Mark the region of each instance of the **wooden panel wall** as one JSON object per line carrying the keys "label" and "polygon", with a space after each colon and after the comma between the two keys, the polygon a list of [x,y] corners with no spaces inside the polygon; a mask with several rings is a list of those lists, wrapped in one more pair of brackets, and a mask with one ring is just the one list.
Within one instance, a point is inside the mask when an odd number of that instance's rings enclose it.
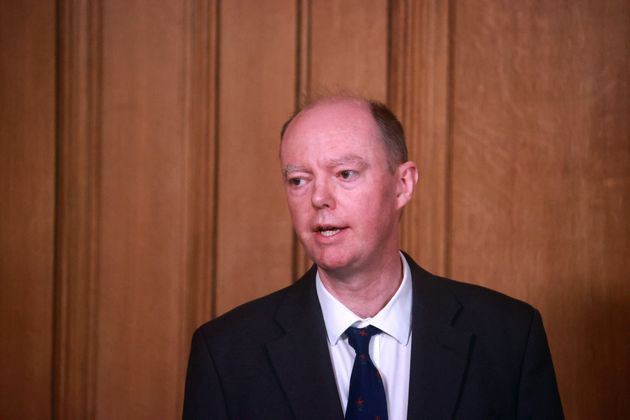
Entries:
{"label": "wooden panel wall", "polygon": [[451,68],[449,36],[451,7],[446,1],[419,1],[393,1],[391,12],[391,45],[389,69],[388,102],[404,126],[410,158],[418,164],[420,181],[411,203],[405,210],[403,216],[402,247],[421,262],[425,268],[437,274],[445,275],[447,271],[448,233],[450,218],[449,198],[450,178],[450,120]]}
{"label": "wooden panel wall", "polygon": [[581,1],[568,3],[524,1],[516,8],[509,1],[481,4],[458,2],[453,13],[453,90],[451,225],[448,274],[486,285],[535,304],[543,313],[568,418],[622,418],[629,410],[627,399],[614,390],[628,390],[628,345],[627,324],[630,317],[630,292],[627,259],[630,254],[630,146],[630,3],[622,1],[595,2]]}
{"label": "wooden panel wall", "polygon": [[59,98],[58,220],[56,317],[55,404],[53,413],[56,418],[111,418],[177,416],[180,397],[170,389],[181,384],[185,366],[182,328],[187,320],[187,218],[187,153],[190,141],[184,130],[186,54],[189,40],[184,33],[185,7],[153,3],[69,1],[60,3]]}
{"label": "wooden panel wall", "polygon": [[[330,91],[340,90],[363,95],[381,100],[386,100],[387,79],[388,23],[388,2],[383,0],[334,0],[321,2],[307,2],[306,20],[308,27],[308,54],[303,65],[308,69],[307,92]],[[365,63],[357,67],[358,62]]]}
{"label": "wooden panel wall", "polygon": [[[218,180],[217,211],[216,313],[222,313],[238,304],[290,284],[291,280],[291,266],[290,259],[292,244],[291,228],[279,175],[277,147],[279,143],[278,129],[292,112],[295,106],[295,83],[296,63],[294,53],[296,49],[297,11],[294,0],[280,0],[264,2],[240,0],[221,3],[220,17],[220,43],[218,109]],[[248,264],[242,263],[245,256]]]}
{"label": "wooden panel wall", "polygon": [[54,286],[52,281],[54,249],[55,99],[55,7],[53,1],[4,2],[0,3],[0,263],[0,419],[46,419],[51,411],[51,394],[53,338],[52,323]]}
{"label": "wooden panel wall", "polygon": [[98,280],[96,298],[96,327],[95,394],[91,409],[97,418],[177,416],[178,396],[171,391],[171,386],[181,384],[181,376],[185,370],[182,362],[180,336],[184,298],[181,293],[186,273],[184,262],[186,240],[184,226],[186,214],[186,139],[182,136],[184,124],[185,24],[185,9],[180,2],[164,3],[145,1],[102,2],[102,105],[99,196]]}
{"label": "wooden panel wall", "polygon": [[67,0],[28,2],[14,0],[0,5],[0,418],[106,419],[111,418],[179,418],[190,334],[197,325],[245,301],[289,284],[309,264],[293,235],[283,195],[277,153],[279,128],[304,96],[343,90],[388,101],[406,126],[411,157],[420,165],[421,184],[403,219],[403,247],[431,271],[482,284],[526,300],[542,309],[568,418],[619,418],[627,411],[628,376],[626,327],[630,297],[624,261],[630,253],[630,113],[630,55],[628,51],[630,7],[622,0],[589,1],[455,2],[432,0],[272,0],[134,1]]}

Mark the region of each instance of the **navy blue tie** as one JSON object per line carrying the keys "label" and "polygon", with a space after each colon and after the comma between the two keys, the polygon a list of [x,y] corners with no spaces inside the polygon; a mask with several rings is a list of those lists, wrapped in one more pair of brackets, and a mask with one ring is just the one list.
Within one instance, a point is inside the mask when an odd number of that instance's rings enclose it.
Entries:
{"label": "navy blue tie", "polygon": [[350,380],[349,394],[345,418],[347,420],[387,420],[387,406],[384,388],[381,376],[371,360],[369,353],[369,343],[372,336],[381,333],[379,329],[371,325],[365,328],[349,327],[346,332],[350,344],[356,353]]}

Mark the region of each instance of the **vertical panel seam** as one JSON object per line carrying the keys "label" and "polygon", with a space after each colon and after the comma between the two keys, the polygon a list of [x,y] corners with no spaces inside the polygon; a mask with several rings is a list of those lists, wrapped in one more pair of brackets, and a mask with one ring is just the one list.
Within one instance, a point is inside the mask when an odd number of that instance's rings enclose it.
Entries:
{"label": "vertical panel seam", "polygon": [[59,371],[61,367],[59,363],[60,353],[60,330],[59,325],[61,321],[59,311],[62,290],[60,286],[60,257],[59,246],[61,233],[58,218],[60,214],[60,192],[59,187],[61,176],[60,169],[61,141],[61,125],[60,121],[62,117],[61,108],[61,83],[62,65],[61,61],[62,41],[61,31],[62,25],[62,0],[57,0],[55,4],[55,77],[54,96],[55,109],[54,146],[55,150],[54,163],[53,234],[52,255],[53,253],[52,276],[53,289],[52,300],[52,349],[50,395],[50,419],[57,420],[59,385]]}
{"label": "vertical panel seam", "polygon": [[454,149],[454,135],[453,131],[454,121],[454,65],[455,67],[454,58],[455,27],[455,3],[450,0],[446,2],[447,14],[446,33],[447,31],[447,86],[446,105],[447,119],[446,128],[447,152],[445,165],[446,169],[445,195],[445,221],[444,244],[444,265],[443,269],[446,276],[452,276],[452,256],[453,212],[453,171]]}
{"label": "vertical panel seam", "polygon": [[214,28],[215,52],[214,63],[215,67],[214,78],[214,95],[213,102],[214,122],[212,134],[212,142],[214,146],[214,171],[213,175],[212,220],[212,258],[213,264],[211,268],[211,315],[213,319],[217,316],[218,268],[218,239],[220,184],[219,180],[220,168],[220,100],[221,92],[220,88],[221,50],[221,0],[216,0],[214,14]]}
{"label": "vertical panel seam", "polygon": [[88,387],[88,394],[89,400],[87,410],[89,417],[95,417],[96,398],[98,382],[97,378],[98,338],[98,317],[100,312],[98,299],[100,286],[100,267],[101,263],[98,253],[101,237],[101,205],[100,201],[102,188],[102,128],[103,102],[103,32],[104,6],[102,0],[94,0],[95,5],[89,10],[97,16],[91,16],[95,25],[94,55],[92,56],[96,62],[91,64],[90,68],[95,70],[95,82],[89,85],[93,90],[90,95],[91,107],[90,121],[92,125],[90,132],[94,137],[94,147],[90,149],[94,166],[91,174],[94,178],[90,199],[90,204],[95,207],[90,209],[91,218],[90,220],[93,233],[91,237],[91,263],[90,272],[92,290],[88,294],[91,299],[89,308],[91,337],[88,343],[88,349],[90,368],[88,375],[94,378],[94,383]]}
{"label": "vertical panel seam", "polygon": [[[56,2],[55,105],[55,189],[53,273],[53,353],[51,391],[51,419],[76,415],[86,418],[93,418],[96,399],[96,381],[99,269],[98,255],[101,231],[100,226],[101,151],[102,77],[102,23],[103,15],[101,1],[60,1]],[[78,397],[71,395],[74,391],[80,393]],[[78,217],[78,225],[71,218]]]}

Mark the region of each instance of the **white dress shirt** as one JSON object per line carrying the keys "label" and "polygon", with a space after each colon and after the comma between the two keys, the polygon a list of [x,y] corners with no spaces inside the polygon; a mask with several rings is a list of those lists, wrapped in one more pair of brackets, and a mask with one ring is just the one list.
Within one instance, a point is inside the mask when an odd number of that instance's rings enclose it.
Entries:
{"label": "white dress shirt", "polygon": [[402,420],[407,418],[411,347],[411,330],[412,286],[410,269],[402,253],[403,279],[397,291],[388,303],[374,317],[363,319],[357,316],[333,296],[324,286],[318,274],[316,276],[316,288],[327,331],[328,345],[338,390],[344,413],[347,405],[350,379],[355,357],[355,352],[348,342],[345,330],[351,326],[362,328],[368,325],[372,325],[380,329],[383,333],[373,336],[370,342],[369,352],[372,360],[382,377],[388,406],[388,419],[393,420]]}

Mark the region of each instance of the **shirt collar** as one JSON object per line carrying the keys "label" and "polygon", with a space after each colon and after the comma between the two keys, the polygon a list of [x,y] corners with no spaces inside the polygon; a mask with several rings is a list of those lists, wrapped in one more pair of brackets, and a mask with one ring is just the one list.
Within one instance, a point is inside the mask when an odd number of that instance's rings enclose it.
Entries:
{"label": "shirt collar", "polygon": [[329,343],[335,346],[348,327],[353,326],[363,327],[371,324],[394,338],[402,345],[408,345],[411,329],[412,291],[411,272],[407,262],[401,252],[400,256],[403,267],[403,279],[397,291],[387,304],[374,317],[363,319],[359,317],[346,307],[329,292],[323,284],[318,273],[316,275],[316,289],[323,315]]}

